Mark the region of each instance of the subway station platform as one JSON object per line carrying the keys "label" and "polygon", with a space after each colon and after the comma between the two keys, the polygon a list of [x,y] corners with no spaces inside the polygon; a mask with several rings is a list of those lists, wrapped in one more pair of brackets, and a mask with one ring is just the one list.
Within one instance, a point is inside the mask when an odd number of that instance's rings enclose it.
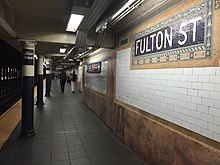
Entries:
{"label": "subway station platform", "polygon": [[80,92],[72,93],[70,89],[70,84],[66,83],[65,92],[61,93],[58,79],[52,81],[51,97],[45,98],[45,104],[43,108],[37,107],[35,105],[35,126],[36,136],[29,138],[19,138],[21,127],[21,123],[19,123],[13,132],[0,151],[0,164],[5,165],[81,165],[139,165],[141,163],[111,131],[102,122],[98,117],[83,104]]}

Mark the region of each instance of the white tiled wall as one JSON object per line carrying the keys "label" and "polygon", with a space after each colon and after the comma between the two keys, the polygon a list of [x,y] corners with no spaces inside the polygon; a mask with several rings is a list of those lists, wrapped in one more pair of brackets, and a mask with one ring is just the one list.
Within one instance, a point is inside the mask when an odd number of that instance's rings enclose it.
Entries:
{"label": "white tiled wall", "polygon": [[159,69],[137,70],[130,70],[130,49],[127,49],[117,52],[116,71],[116,99],[125,103],[132,105],[152,114],[179,125],[193,131],[220,142],[220,67],[194,68]]}

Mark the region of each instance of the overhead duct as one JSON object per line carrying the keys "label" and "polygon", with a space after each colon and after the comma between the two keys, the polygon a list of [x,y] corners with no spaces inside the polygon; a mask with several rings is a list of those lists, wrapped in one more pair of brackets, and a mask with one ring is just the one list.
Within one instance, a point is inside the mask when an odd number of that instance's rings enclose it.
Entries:
{"label": "overhead duct", "polygon": [[88,6],[90,5],[90,0],[84,0],[85,5]]}
{"label": "overhead duct", "polygon": [[117,11],[111,11],[111,14],[107,16],[108,17],[102,19],[102,21],[100,21],[100,22],[96,27],[96,32],[100,33],[106,29],[109,28],[115,24],[127,15],[136,8],[142,3],[145,1],[143,0],[127,0],[129,1],[125,2],[124,3],[121,7],[121,9],[117,9]]}
{"label": "overhead duct", "polygon": [[[67,55],[67,58],[69,58],[69,55],[74,56],[76,52],[79,52],[79,48],[82,48],[86,46],[87,45],[85,45],[88,33],[89,30],[95,25],[97,21],[101,16],[107,8],[112,1],[113,0],[95,0],[92,5],[87,14],[84,18],[79,27],[77,32],[75,45],[71,52],[70,51]],[[84,2],[85,4],[91,1],[85,0]],[[74,11],[72,8],[72,12]]]}
{"label": "overhead duct", "polygon": [[78,30],[76,36],[76,40],[74,48],[75,47],[76,48],[80,48],[85,47],[85,44],[88,33],[88,31]]}
{"label": "overhead duct", "polygon": [[91,7],[90,9],[90,13],[86,16],[85,17],[81,24],[80,23],[79,29],[82,30],[88,30],[86,31],[90,30],[91,27],[96,24],[97,21],[101,16],[107,8],[112,1],[113,0],[95,0],[95,1]]}

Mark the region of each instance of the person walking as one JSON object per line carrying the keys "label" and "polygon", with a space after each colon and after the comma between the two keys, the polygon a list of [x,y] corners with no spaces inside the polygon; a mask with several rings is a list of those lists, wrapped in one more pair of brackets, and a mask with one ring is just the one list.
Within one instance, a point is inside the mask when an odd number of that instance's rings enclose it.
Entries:
{"label": "person walking", "polygon": [[67,79],[65,71],[62,71],[60,75],[60,80],[61,92],[64,93],[65,86],[66,80]]}
{"label": "person walking", "polygon": [[72,93],[74,93],[76,88],[76,84],[77,76],[75,73],[75,71],[73,71],[73,73],[71,75],[71,87]]}

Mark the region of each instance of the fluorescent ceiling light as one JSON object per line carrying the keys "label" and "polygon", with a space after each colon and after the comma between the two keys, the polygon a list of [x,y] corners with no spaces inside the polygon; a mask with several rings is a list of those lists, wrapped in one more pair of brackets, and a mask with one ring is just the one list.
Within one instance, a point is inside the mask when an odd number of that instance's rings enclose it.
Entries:
{"label": "fluorescent ceiling light", "polygon": [[71,16],[68,23],[66,30],[67,31],[76,32],[77,29],[81,22],[84,17],[83,15],[71,14]]}
{"label": "fluorescent ceiling light", "polygon": [[66,52],[66,48],[60,48],[60,52],[59,50],[60,53],[65,53]]}
{"label": "fluorescent ceiling light", "polygon": [[115,18],[120,14],[134,2],[137,0],[128,0],[124,6],[122,6],[122,8],[118,10],[119,11],[115,13],[112,17],[113,20]]}

